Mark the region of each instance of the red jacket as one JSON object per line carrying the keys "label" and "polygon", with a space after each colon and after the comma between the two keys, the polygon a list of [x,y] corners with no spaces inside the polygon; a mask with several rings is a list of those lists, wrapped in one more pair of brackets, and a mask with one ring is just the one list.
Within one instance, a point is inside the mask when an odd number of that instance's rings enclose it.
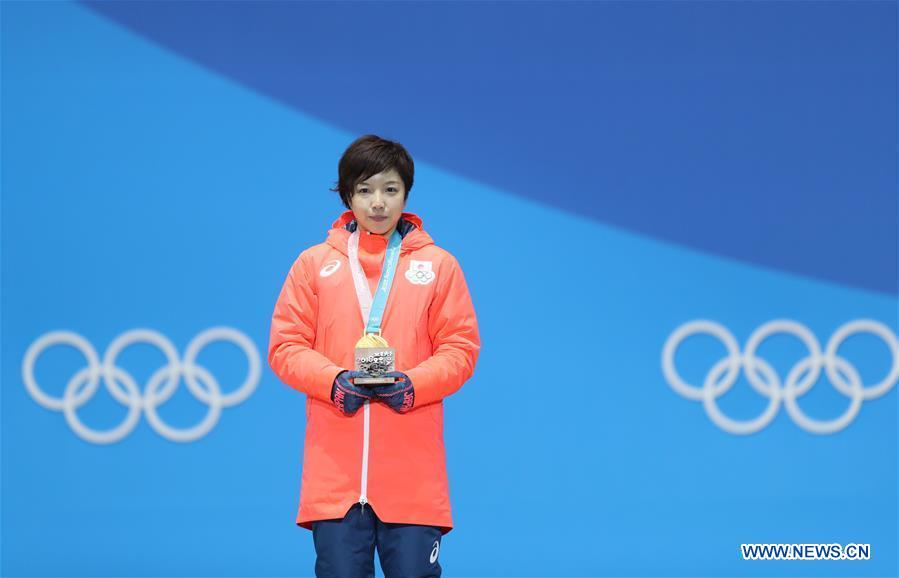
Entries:
{"label": "red jacket", "polygon": [[[302,252],[292,265],[275,306],[272,319],[268,357],[270,365],[283,382],[307,395],[306,408],[307,419],[299,509],[296,524],[311,530],[313,520],[342,518],[355,502],[369,503],[383,522],[438,525],[444,534],[453,529],[443,439],[443,398],[457,391],[473,373],[480,346],[476,316],[462,271],[453,255],[435,245],[416,214],[404,213],[397,229],[404,233],[396,273],[382,321],[382,335],[396,351],[396,369],[409,375],[415,390],[414,409],[401,415],[380,402],[368,403],[352,416],[345,416],[329,401],[333,380],[342,369],[353,369],[355,342],[363,335],[364,327],[347,257],[348,224],[354,219],[349,210],[334,222],[326,241]],[[377,288],[388,239],[360,231],[359,258],[373,294]]]}

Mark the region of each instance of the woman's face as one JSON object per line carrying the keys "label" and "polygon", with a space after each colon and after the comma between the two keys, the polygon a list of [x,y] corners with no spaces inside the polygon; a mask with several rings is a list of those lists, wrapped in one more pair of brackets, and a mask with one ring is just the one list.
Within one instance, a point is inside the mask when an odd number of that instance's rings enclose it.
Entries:
{"label": "woman's face", "polygon": [[392,233],[405,207],[405,190],[403,180],[394,168],[374,175],[357,184],[351,200],[351,208],[358,224],[371,233],[383,235]]}

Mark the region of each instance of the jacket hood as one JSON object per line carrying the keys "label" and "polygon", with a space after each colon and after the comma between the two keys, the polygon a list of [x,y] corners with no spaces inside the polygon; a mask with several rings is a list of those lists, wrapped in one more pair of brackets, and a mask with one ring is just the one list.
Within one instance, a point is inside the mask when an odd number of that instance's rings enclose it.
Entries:
{"label": "jacket hood", "polygon": [[[423,221],[419,216],[413,213],[403,212],[397,224],[397,229],[402,237],[401,254],[416,250],[435,243],[429,234],[423,230]],[[347,209],[332,223],[332,227],[328,232],[326,243],[346,255],[349,236],[356,230],[357,224],[353,212]],[[379,235],[368,235],[377,243],[383,242],[384,250],[387,246],[388,240]]]}

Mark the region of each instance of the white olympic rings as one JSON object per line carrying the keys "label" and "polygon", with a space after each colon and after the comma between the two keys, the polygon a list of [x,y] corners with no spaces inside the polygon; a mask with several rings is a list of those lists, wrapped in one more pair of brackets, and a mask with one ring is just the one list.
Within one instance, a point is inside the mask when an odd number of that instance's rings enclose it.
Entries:
{"label": "white olympic rings", "polygon": [[[819,434],[832,434],[845,428],[857,415],[863,401],[881,397],[894,386],[899,376],[899,337],[884,324],[870,319],[860,319],[844,323],[830,338],[823,352],[814,334],[802,324],[789,319],[776,319],[768,322],[757,328],[748,339],[745,350],[741,353],[736,340],[729,330],[719,323],[709,320],[693,320],[679,327],[667,339],[662,352],[662,368],[664,376],[674,391],[689,399],[701,401],[708,416],[718,427],[730,433],[742,435],[754,433],[766,427],[775,418],[782,400],[793,421],[808,432]],[[880,338],[887,346],[892,357],[891,369],[881,381],[873,385],[864,385],[854,364],[837,354],[839,347],[847,338],[856,333],[870,333]],[[674,366],[674,356],[679,345],[690,336],[705,333],[717,338],[725,345],[728,355],[715,363],[707,373],[702,386],[691,385],[682,379]],[[811,418],[800,409],[796,400],[810,390],[821,375],[822,368],[835,388],[850,399],[849,407],[837,418],[825,421]],[[745,421],[735,420],[725,415],[715,402],[737,382],[741,367],[754,391],[769,399],[767,407],[758,417]],[[808,350],[808,354],[791,368],[782,385],[780,376],[765,360],[755,355],[761,343],[774,334],[786,334],[796,336]]]}
{"label": "white olympic rings", "polygon": [[[183,361],[179,357],[173,344],[164,335],[149,329],[136,329],[125,332],[110,344],[102,361],[93,346],[79,334],[69,331],[52,331],[38,338],[27,350],[23,360],[22,375],[27,391],[38,404],[50,410],[63,412],[72,430],[81,438],[94,444],[108,444],[118,442],[128,435],[138,423],[142,411],[146,413],[149,424],[163,437],[176,442],[190,442],[205,436],[216,424],[223,408],[239,404],[249,397],[258,385],[261,369],[259,354],[253,342],[238,330],[226,327],[214,327],[201,332],[188,344]],[[88,365],[69,378],[62,398],[51,397],[38,386],[34,374],[35,361],[45,350],[56,345],[68,345],[81,351]],[[242,349],[247,357],[249,368],[243,384],[232,393],[222,394],[218,381],[206,369],[196,363],[199,352],[213,341],[230,341]],[[201,423],[187,429],[177,429],[165,423],[156,410],[173,395],[182,376],[191,394],[209,407]],[[114,399],[128,408],[128,413],[119,425],[109,430],[98,431],[88,427],[77,417],[77,409],[86,404],[99,388],[100,378]],[[133,376],[115,364],[121,351],[137,343],[147,343],[160,349],[169,363],[151,375],[143,396]]]}

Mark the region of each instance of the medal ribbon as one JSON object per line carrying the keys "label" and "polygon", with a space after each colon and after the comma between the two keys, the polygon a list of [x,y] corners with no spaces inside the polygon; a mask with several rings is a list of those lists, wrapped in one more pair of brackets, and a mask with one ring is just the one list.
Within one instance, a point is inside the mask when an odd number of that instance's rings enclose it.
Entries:
{"label": "medal ribbon", "polygon": [[374,297],[371,294],[368,282],[358,257],[358,251],[360,228],[358,223],[356,229],[350,236],[348,242],[348,258],[365,329],[365,334],[380,332],[383,315],[398,263],[402,238],[399,232],[395,230],[391,236],[387,248],[379,282]]}

